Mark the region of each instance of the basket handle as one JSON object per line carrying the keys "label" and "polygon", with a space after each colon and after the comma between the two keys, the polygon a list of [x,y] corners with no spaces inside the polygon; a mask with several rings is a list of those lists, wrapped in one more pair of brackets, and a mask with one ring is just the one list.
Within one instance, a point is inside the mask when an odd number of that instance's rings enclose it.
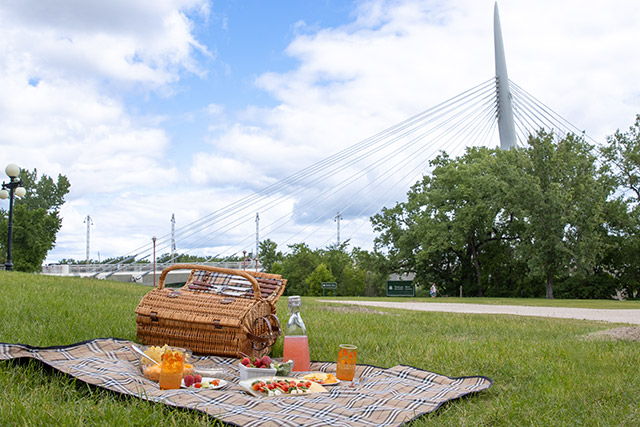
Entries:
{"label": "basket handle", "polygon": [[254,298],[260,302],[262,298],[259,285],[257,281],[254,277],[242,270],[227,269],[218,267],[196,264],[175,264],[163,269],[159,277],[157,287],[159,289],[163,289],[166,276],[171,271],[185,269],[190,270],[202,270],[214,272],[231,275],[240,276],[246,279],[251,283],[254,293]]}
{"label": "basket handle", "polygon": [[[272,346],[280,335],[281,333],[280,324],[279,319],[275,315],[270,313],[264,317],[256,318],[254,322],[254,326],[260,320],[264,321],[267,326],[268,332],[267,336],[260,336],[247,332],[247,337],[251,340],[252,348],[255,350],[260,351],[268,346]],[[274,324],[272,325],[268,318],[274,318]]]}

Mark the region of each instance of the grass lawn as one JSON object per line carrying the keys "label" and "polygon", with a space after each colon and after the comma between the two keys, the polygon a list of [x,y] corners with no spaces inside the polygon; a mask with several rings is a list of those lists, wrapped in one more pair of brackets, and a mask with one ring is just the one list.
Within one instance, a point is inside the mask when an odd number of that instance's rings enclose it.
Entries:
{"label": "grass lawn", "polygon": [[[455,426],[529,426],[640,426],[638,395],[640,388],[640,343],[628,341],[588,340],[583,337],[591,332],[621,326],[590,321],[491,315],[435,313],[385,309],[351,308],[336,304],[318,302],[318,298],[303,298],[303,313],[310,332],[311,358],[315,360],[335,360],[338,344],[347,342],[359,345],[358,362],[384,367],[405,364],[451,376],[484,375],[495,381],[491,389],[446,405],[434,413],[413,422],[412,426],[434,425]],[[116,337],[135,340],[135,309],[140,299],[151,288],[137,284],[74,278],[62,278],[0,271],[0,341],[43,346],[68,344],[99,337]],[[213,425],[215,420],[194,412],[184,411],[90,387],[33,362],[24,363],[0,361],[0,425]],[[639,302],[598,301],[479,299],[435,298],[437,302],[459,302],[552,305],[597,308],[640,308]],[[286,297],[278,303],[281,320],[286,318]],[[272,356],[282,356],[282,340],[273,347]]]}

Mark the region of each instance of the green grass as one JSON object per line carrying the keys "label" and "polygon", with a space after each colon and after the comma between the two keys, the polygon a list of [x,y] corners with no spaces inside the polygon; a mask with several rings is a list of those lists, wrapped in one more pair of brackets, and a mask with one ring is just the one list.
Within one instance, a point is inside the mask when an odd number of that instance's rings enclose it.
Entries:
{"label": "green grass", "polygon": [[[315,360],[335,360],[338,343],[349,342],[359,345],[358,362],[386,367],[405,364],[451,376],[483,375],[492,378],[495,384],[488,391],[447,404],[434,413],[413,422],[413,426],[433,425],[456,426],[511,426],[518,425],[553,426],[634,426],[640,424],[640,407],[637,402],[640,385],[640,342],[589,340],[582,338],[588,333],[617,326],[598,322],[498,315],[481,315],[417,312],[376,308],[372,310],[319,302],[317,298],[303,298],[303,311],[310,333],[311,358]],[[41,346],[67,344],[94,338],[111,336],[135,340],[135,309],[140,299],[150,288],[135,284],[0,272],[0,341]],[[197,413],[179,410],[87,386],[34,362],[21,363],[0,361],[0,425],[212,425],[214,420]],[[637,302],[516,300],[473,299],[468,302],[553,305],[598,308],[639,308]],[[282,320],[286,317],[286,297],[279,302],[279,313]],[[281,356],[282,344],[279,340],[273,349],[273,356]],[[438,302],[467,300],[437,298]]]}

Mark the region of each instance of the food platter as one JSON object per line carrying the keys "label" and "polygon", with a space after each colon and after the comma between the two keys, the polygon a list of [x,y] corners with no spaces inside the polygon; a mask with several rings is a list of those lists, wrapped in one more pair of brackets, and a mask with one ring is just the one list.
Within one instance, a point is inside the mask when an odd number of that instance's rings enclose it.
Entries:
{"label": "food platter", "polygon": [[244,389],[250,394],[257,397],[270,397],[300,395],[304,395],[327,392],[327,390],[321,385],[312,381],[305,381],[300,378],[271,376],[247,379],[239,382],[240,387]]}
{"label": "food platter", "polygon": [[320,372],[310,372],[301,376],[302,379],[311,381],[315,382],[324,386],[333,386],[339,384],[341,381],[334,376],[336,375],[332,373]]}
{"label": "food platter", "polygon": [[195,384],[188,387],[185,385],[184,378],[181,383],[181,388],[185,388],[193,390],[212,390],[219,389],[227,385],[227,381],[211,377],[202,377],[201,387],[195,387]]}

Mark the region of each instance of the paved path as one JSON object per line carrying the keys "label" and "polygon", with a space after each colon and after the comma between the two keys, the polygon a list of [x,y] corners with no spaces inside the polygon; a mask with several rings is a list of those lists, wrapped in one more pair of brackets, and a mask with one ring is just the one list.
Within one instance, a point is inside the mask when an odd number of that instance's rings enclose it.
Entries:
{"label": "paved path", "polygon": [[471,304],[447,303],[396,302],[370,301],[346,301],[324,300],[323,302],[367,306],[392,308],[425,311],[488,314],[504,314],[561,318],[582,319],[619,323],[640,324],[640,309],[596,309],[528,306]]}

